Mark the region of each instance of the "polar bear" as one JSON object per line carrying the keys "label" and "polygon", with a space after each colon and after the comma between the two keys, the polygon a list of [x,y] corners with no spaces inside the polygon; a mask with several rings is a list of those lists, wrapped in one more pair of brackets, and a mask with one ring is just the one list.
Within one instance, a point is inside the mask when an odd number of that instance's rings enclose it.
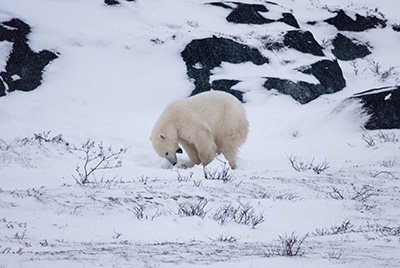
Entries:
{"label": "polar bear", "polygon": [[232,169],[236,169],[236,156],[239,148],[246,140],[248,134],[249,124],[246,116],[246,112],[241,102],[235,97],[228,93],[220,91],[208,91],[188,98],[174,101],[167,106],[155,124],[151,136],[152,145],[154,149],[160,157],[165,158],[174,166],[177,162],[177,158],[176,154],[183,153],[179,145],[181,145],[191,160],[191,166],[202,163],[205,166],[211,162],[218,154],[222,153],[228,161]]}

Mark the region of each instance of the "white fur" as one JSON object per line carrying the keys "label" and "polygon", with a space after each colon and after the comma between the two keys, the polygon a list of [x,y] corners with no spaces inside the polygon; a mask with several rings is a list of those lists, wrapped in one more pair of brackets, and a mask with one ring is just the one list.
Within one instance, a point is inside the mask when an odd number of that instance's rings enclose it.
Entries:
{"label": "white fur", "polygon": [[222,153],[229,162],[232,169],[236,168],[236,156],[239,148],[245,141],[247,137],[249,125],[244,107],[238,99],[230,94],[220,91],[209,91],[184,99],[175,101],[169,104],[165,109],[154,126],[151,137],[153,147],[160,156],[165,158],[173,164],[177,163],[176,152],[180,149],[179,144],[183,147],[191,160],[193,165],[203,163],[204,166],[208,164],[215,158],[216,154]]}

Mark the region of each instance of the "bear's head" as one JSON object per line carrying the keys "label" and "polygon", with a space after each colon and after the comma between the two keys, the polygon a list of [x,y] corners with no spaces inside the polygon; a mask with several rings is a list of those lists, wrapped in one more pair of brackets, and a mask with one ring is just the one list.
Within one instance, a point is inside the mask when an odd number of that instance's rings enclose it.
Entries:
{"label": "bear's head", "polygon": [[154,149],[160,157],[167,159],[173,166],[177,163],[177,158],[176,154],[178,153],[179,154],[183,153],[181,148],[179,146],[178,142],[176,138],[172,138],[163,133],[159,133],[157,134],[153,134],[151,137],[152,145]]}

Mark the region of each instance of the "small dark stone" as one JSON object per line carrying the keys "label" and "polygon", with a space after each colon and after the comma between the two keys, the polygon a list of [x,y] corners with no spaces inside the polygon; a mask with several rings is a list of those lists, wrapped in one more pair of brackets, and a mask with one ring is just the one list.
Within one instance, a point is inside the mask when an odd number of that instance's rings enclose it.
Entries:
{"label": "small dark stone", "polygon": [[354,31],[359,32],[367,30],[367,29],[376,28],[377,26],[386,27],[386,21],[379,19],[375,16],[370,16],[366,17],[356,14],[356,19],[355,21],[350,17],[342,10],[338,10],[336,16],[324,21],[330,24],[335,26],[338,30],[345,31]]}
{"label": "small dark stone", "polygon": [[104,3],[108,5],[119,5],[120,4],[119,1],[115,0],[104,0]]}
{"label": "small dark stone", "polygon": [[311,32],[307,31],[306,32],[299,30],[295,30],[293,31],[289,31],[285,34],[284,39],[284,45],[297,50],[304,53],[309,53],[318,56],[324,56],[323,49],[314,38]]}
{"label": "small dark stone", "polygon": [[294,14],[288,13],[283,13],[282,15],[283,17],[277,21],[283,22],[295,28],[297,28],[299,29],[300,27],[297,21],[293,15]]}
{"label": "small dark stone", "polygon": [[335,38],[332,43],[334,47],[333,51],[332,52],[338,59],[347,61],[365,57],[371,53],[366,45],[356,44],[350,39],[343,35],[339,33]]}
{"label": "small dark stone", "polygon": [[365,128],[370,130],[381,129],[400,129],[400,86],[393,87],[388,87],[375,89],[366,91],[356,94],[349,99],[357,99],[362,103],[363,107],[370,116],[370,117],[366,124],[365,123]]}
{"label": "small dark stone", "polygon": [[268,10],[264,5],[252,4],[245,4],[237,3],[237,7],[230,13],[226,19],[229,22],[241,24],[264,24],[268,23],[275,22],[275,20],[271,20],[266,18],[262,16],[259,12],[268,12]]}

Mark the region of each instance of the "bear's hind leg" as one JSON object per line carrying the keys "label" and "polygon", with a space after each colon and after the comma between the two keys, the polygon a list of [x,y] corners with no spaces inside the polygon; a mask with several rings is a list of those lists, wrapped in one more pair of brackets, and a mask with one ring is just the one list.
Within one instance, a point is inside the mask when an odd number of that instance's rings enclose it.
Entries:
{"label": "bear's hind leg", "polygon": [[236,163],[237,149],[229,148],[226,148],[222,149],[222,152],[225,157],[228,161],[230,166],[232,169],[236,169],[237,166]]}

